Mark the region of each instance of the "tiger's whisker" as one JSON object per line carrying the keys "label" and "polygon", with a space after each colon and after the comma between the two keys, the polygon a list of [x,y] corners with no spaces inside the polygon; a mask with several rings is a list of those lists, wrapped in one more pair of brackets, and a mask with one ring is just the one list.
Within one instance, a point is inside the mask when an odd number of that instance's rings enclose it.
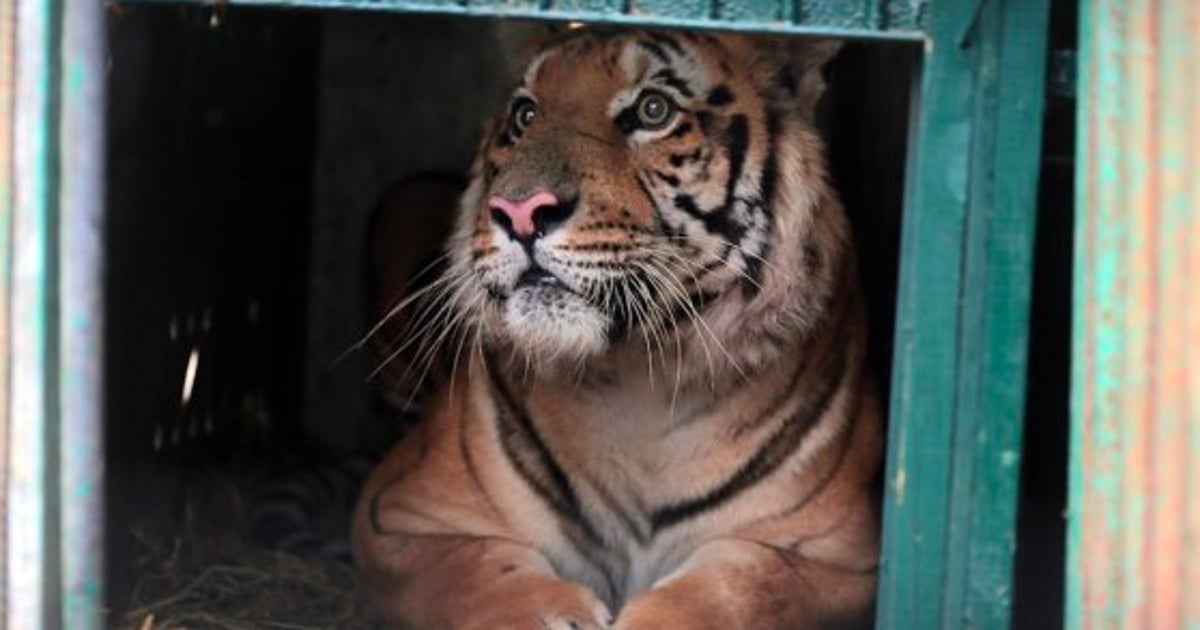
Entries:
{"label": "tiger's whisker", "polygon": [[[389,321],[405,308],[431,291],[435,290],[444,285],[455,280],[454,274],[446,273],[434,280],[429,284],[402,298],[383,315],[378,322],[371,326],[365,334],[338,357],[337,361],[343,360],[348,354],[361,349],[363,345],[382,329]],[[431,269],[450,255],[447,251],[426,266],[409,280],[405,287],[410,286]]]}

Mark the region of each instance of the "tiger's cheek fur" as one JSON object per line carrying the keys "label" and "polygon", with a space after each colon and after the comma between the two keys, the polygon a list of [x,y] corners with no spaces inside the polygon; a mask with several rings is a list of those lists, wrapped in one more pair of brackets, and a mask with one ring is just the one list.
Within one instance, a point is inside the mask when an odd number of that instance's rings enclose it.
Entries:
{"label": "tiger's cheek fur", "polygon": [[663,219],[663,229],[675,236],[677,240],[692,246],[702,246],[709,242],[737,243],[741,238],[746,218],[738,205],[752,199],[761,207],[769,203],[761,186],[769,138],[760,113],[753,110],[757,100],[751,91],[745,98],[747,109],[724,112],[702,109],[681,126],[687,131],[675,142],[664,142],[662,147],[648,147],[641,179],[654,197]]}

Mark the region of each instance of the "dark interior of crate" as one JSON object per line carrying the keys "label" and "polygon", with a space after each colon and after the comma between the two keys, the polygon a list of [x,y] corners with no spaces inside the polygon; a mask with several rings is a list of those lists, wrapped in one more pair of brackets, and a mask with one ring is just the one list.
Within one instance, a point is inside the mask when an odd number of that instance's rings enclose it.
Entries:
{"label": "dark interior of crate", "polygon": [[[484,121],[505,95],[508,68],[502,51],[521,32],[485,19],[215,7],[121,7],[110,12],[107,398],[108,435],[107,590],[114,616],[145,600],[140,580],[158,570],[142,524],[175,530],[161,561],[176,561],[202,528],[225,530],[233,537],[248,536],[245,517],[271,482],[359,454],[358,463],[383,450],[395,435],[396,420],[372,403],[371,356],[348,350],[367,329],[364,246],[371,208],[393,180],[418,172],[465,173]],[[920,50],[912,45],[850,43],[828,71],[831,87],[821,117],[835,178],[852,218],[872,321],[872,361],[883,385],[888,381],[909,103]],[[1025,615],[1054,604],[1055,577],[1032,588]],[[345,507],[332,500],[329,515],[304,515],[339,528]],[[1041,506],[1062,496],[1035,488],[1031,505]],[[1052,525],[1024,533],[1026,537],[1054,537]],[[1030,453],[1061,466],[1044,449]]]}

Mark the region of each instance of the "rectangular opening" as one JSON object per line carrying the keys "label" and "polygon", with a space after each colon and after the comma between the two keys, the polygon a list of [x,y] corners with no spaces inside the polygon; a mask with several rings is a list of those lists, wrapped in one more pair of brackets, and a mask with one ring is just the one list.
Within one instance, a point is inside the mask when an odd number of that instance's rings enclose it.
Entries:
{"label": "rectangular opening", "polygon": [[[111,68],[109,76],[107,355],[107,595],[112,624],[138,628],[151,613],[159,624],[298,622],[316,626],[355,627],[371,618],[358,597],[346,541],[347,519],[362,476],[406,426],[378,386],[376,355],[352,349],[372,323],[387,280],[371,270],[382,227],[438,237],[438,220],[380,217],[379,202],[397,180],[423,173],[466,175],[486,122],[508,96],[519,42],[540,25],[473,18],[209,7],[121,6],[109,13]],[[826,72],[830,86],[818,119],[834,181],[851,218],[870,321],[870,361],[886,402],[910,102],[921,51],[912,44],[850,41]]]}

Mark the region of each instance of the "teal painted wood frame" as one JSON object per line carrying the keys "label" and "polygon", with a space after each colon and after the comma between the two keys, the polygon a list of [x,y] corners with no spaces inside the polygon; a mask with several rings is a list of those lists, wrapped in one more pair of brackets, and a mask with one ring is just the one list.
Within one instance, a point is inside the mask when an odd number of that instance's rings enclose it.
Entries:
{"label": "teal painted wood frame", "polygon": [[1087,0],[1080,2],[1081,16],[1075,242],[1066,627],[1073,628],[1200,629],[1200,394],[1200,13],[1196,0]]}
{"label": "teal painted wood frame", "polygon": [[1001,628],[1009,627],[1021,441],[1048,10],[1047,0],[992,0],[988,2],[936,2],[932,4],[909,173],[902,237],[886,488],[884,548],[877,622],[878,628]]}
{"label": "teal painted wood frame", "polygon": [[[452,3],[338,0],[233,0],[233,4],[360,8],[570,19],[849,36],[924,41],[925,59],[918,93],[905,210],[886,487],[885,524],[878,620],[879,628],[1000,627],[1008,625],[1017,492],[1048,0],[785,1],[782,14],[757,1],[728,16],[713,8],[733,3],[665,4],[654,15],[615,9],[616,3],[582,1],[573,10],[495,2]],[[103,557],[96,537],[68,535],[68,528],[99,526],[97,441],[71,436],[82,450],[59,453],[61,430],[98,431],[99,418],[70,419],[64,412],[98,400],[97,378],[78,359],[99,356],[100,344],[97,294],[60,302],[61,287],[99,288],[98,231],[103,213],[86,199],[102,185],[86,163],[99,164],[103,139],[94,134],[102,46],[96,35],[104,19],[93,2],[68,3],[65,13],[49,0],[21,0],[30,33],[33,66],[18,66],[17,96],[32,95],[25,107],[32,122],[13,150],[26,165],[15,172],[14,234],[11,300],[29,308],[15,313],[12,329],[28,325],[27,355],[12,351],[12,363],[30,367],[26,387],[12,390],[33,413],[12,424],[29,448],[11,468],[29,476],[14,478],[28,509],[23,527],[37,535],[20,541],[27,555],[7,560],[33,588],[7,600],[33,615],[12,627],[56,626],[63,619],[73,628],[94,627],[102,617],[98,586],[93,580]],[[76,515],[58,511],[64,505],[78,508]]]}
{"label": "teal painted wood frame", "polygon": [[17,3],[13,17],[14,39],[13,71],[13,126],[11,170],[10,241],[5,257],[9,260],[9,330],[8,430],[6,482],[5,622],[8,627],[39,627],[56,619],[46,611],[54,587],[48,513],[54,502],[51,496],[50,431],[56,416],[52,373],[56,370],[56,313],[52,292],[55,260],[53,229],[56,219],[57,185],[52,132],[56,117],[53,100],[51,60],[58,12],[44,2],[25,0]]}
{"label": "teal painted wood frame", "polygon": [[[849,37],[916,40],[921,38],[926,17],[932,0],[230,0],[229,4],[291,8],[314,8],[448,14],[453,15],[566,20],[680,28],[716,28],[765,32],[822,34]],[[214,4],[208,0],[126,0],[132,2],[171,4],[183,2]]]}
{"label": "teal painted wood frame", "polygon": [[10,104],[3,126],[5,154],[1,208],[6,240],[0,242],[6,288],[5,347],[5,449],[4,572],[3,625],[7,628],[100,628],[102,621],[103,521],[101,484],[103,472],[101,436],[102,297],[103,151],[104,6],[100,3],[19,0],[0,11],[4,101]]}
{"label": "teal painted wood frame", "polygon": [[[13,126],[13,109],[15,69],[16,12],[12,3],[0,3],[0,516],[8,513],[9,478],[8,449],[11,420],[9,401],[10,397],[9,387],[12,362],[12,328],[10,324],[12,228],[13,206],[12,182]],[[0,618],[4,617],[7,577],[7,520],[0,517],[0,558],[4,558],[6,570],[0,572]]]}

